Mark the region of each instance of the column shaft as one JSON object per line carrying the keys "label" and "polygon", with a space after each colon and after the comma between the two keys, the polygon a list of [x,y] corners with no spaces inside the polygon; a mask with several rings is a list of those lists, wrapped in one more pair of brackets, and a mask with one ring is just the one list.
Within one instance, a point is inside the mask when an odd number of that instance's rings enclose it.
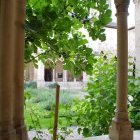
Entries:
{"label": "column shaft", "polygon": [[55,69],[53,69],[53,82],[55,82]]}
{"label": "column shaft", "polygon": [[84,73],[83,71],[83,82],[87,82],[88,80],[88,76],[85,71]]}
{"label": "column shaft", "polygon": [[67,82],[67,71],[65,70],[63,70],[63,82]]}
{"label": "column shaft", "polygon": [[[127,13],[118,13],[117,18],[117,24],[118,28],[117,32],[118,36],[117,40],[118,44],[117,49],[117,65],[118,63],[117,70],[117,111],[120,112],[127,112],[127,96],[128,90],[127,92],[128,86],[128,39],[127,22]],[[127,115],[122,118],[124,119],[128,119],[128,115]],[[120,117],[119,115],[118,117]]]}
{"label": "column shaft", "polygon": [[15,65],[14,74],[15,74],[14,77],[15,82],[14,89],[14,126],[16,130],[16,140],[26,140],[27,138],[26,128],[24,122],[24,54],[25,38],[24,31],[25,13],[25,0],[14,0],[16,1],[16,5],[15,10],[16,8],[15,14],[16,12],[15,23],[15,60],[14,67]]}
{"label": "column shaft", "polygon": [[129,122],[128,115],[127,107],[128,81],[128,31],[127,22],[128,10],[129,0],[115,0],[115,2],[117,10],[117,64],[118,62],[117,69],[117,101],[116,114],[114,119],[113,119],[109,134],[111,140],[131,140],[133,139],[133,135],[131,127],[131,123]]}
{"label": "column shaft", "polygon": [[14,84],[13,80],[14,68],[13,70],[14,60],[14,22],[15,14],[14,16],[15,1],[11,0],[0,0],[0,140],[15,140],[15,131],[13,127],[13,92]]}
{"label": "column shaft", "polygon": [[38,66],[37,79],[37,87],[40,87],[38,88],[43,87],[45,86],[45,82],[44,78],[45,72],[44,68],[45,68],[43,63],[40,61],[38,62]]}

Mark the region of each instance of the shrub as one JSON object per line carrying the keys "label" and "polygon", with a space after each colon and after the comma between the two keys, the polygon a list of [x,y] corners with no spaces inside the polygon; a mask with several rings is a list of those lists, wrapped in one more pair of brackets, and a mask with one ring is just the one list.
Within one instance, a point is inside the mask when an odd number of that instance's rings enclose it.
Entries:
{"label": "shrub", "polygon": [[28,81],[24,82],[24,89],[31,88],[35,88],[33,89],[37,88],[37,84],[36,81],[29,81],[27,82]]}
{"label": "shrub", "polygon": [[[90,79],[87,85],[87,90],[88,94],[85,99],[81,103],[76,106],[76,110],[78,113],[77,121],[79,126],[83,126],[79,129],[79,133],[80,131],[82,132],[84,136],[88,137],[89,136],[107,134],[113,117],[115,113],[114,112],[116,104],[116,63],[117,61],[115,57],[110,55],[106,57],[102,54],[98,56],[97,57],[97,61],[94,65],[93,74],[90,78]],[[134,129],[138,129],[140,125],[140,120],[138,123],[138,119],[140,119],[140,111],[134,109],[139,109],[140,89],[140,80],[137,80],[139,79],[132,76],[134,75],[129,75],[128,85],[128,89],[129,99],[131,96],[131,101],[129,101],[129,104],[130,116],[133,121],[132,122]],[[131,68],[133,63],[129,63],[129,67],[130,69],[129,74],[131,74],[132,70]]]}
{"label": "shrub", "polygon": [[57,83],[52,83],[47,86],[51,89],[57,88],[56,87]]}

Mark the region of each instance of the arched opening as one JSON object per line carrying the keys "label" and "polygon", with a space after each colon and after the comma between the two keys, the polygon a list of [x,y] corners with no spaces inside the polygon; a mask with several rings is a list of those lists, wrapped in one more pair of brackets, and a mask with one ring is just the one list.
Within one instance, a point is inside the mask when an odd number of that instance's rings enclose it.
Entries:
{"label": "arched opening", "polygon": [[81,73],[76,79],[77,82],[82,82],[83,80],[83,73]]}
{"label": "arched opening", "polygon": [[61,61],[59,59],[56,63],[55,72],[55,81],[59,82],[63,82],[63,66]]}
{"label": "arched opening", "polygon": [[53,70],[50,68],[44,68],[44,81],[47,82],[51,82],[53,79]]}
{"label": "arched opening", "polygon": [[74,81],[74,77],[71,72],[67,71],[67,81],[69,82],[73,82]]}

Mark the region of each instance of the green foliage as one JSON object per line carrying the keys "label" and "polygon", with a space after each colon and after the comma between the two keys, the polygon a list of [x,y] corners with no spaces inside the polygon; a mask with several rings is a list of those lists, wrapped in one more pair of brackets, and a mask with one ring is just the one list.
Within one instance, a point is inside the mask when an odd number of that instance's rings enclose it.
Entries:
{"label": "green foliage", "polygon": [[[55,94],[55,90],[51,89],[26,89],[25,92],[25,119],[27,126],[29,130],[35,130],[36,132],[36,136],[33,138],[36,140],[41,140],[43,135],[46,135],[42,129],[48,129],[50,134],[52,134],[53,130],[54,116],[54,103],[55,99],[54,98]],[[58,130],[59,128],[58,138],[62,140],[63,140],[69,135],[73,132],[73,128],[67,128],[72,125],[72,126],[76,125],[75,122],[75,115],[72,109],[73,107],[74,109],[74,102],[72,101],[77,100],[75,101],[79,102],[79,95],[77,91],[75,91],[61,90],[60,98],[59,113]],[[45,107],[47,106],[48,108]],[[38,99],[39,97],[39,101]]]}
{"label": "green foliage", "polygon": [[105,56],[101,54],[102,55],[97,56],[97,61],[94,65],[93,75],[91,76],[87,86],[88,96],[87,94],[86,99],[81,102],[81,104],[77,105],[77,109],[75,110],[78,110],[79,116],[77,119],[79,125],[83,127],[79,132],[81,131],[85,137],[87,137],[95,135],[107,134],[109,129],[110,123],[113,117],[115,108],[115,102],[116,102],[115,98],[116,94],[115,95],[116,89],[116,61],[115,57],[110,56],[111,58],[109,59]]}
{"label": "green foliage", "polygon": [[[114,56],[101,54],[101,55],[97,56],[97,61],[94,65],[93,75],[91,76],[87,86],[88,96],[87,94],[86,99],[76,106],[76,112],[80,115],[77,118],[78,125],[82,127],[79,128],[79,133],[81,133],[86,137],[97,135],[108,134],[109,127],[114,116],[114,115],[116,100],[116,59]],[[132,75],[132,71],[133,63],[129,63],[129,67],[128,90],[129,98],[128,102],[129,112],[134,129],[139,129],[140,127],[140,120],[139,122],[140,114],[140,107],[139,109],[140,103],[139,104],[140,94],[140,78],[136,78]]]}
{"label": "green foliage", "polygon": [[48,87],[54,89],[52,88],[56,88],[57,83],[52,83],[48,85]]}
{"label": "green foliage", "polygon": [[[85,36],[80,29],[83,28],[87,30],[90,36],[94,40],[98,39],[102,41],[106,39],[104,31],[105,31],[104,26],[111,21],[111,10],[108,10],[109,6],[106,2],[106,0],[88,0],[84,1],[80,0],[44,0],[40,1],[36,0],[27,0],[26,21],[26,36],[25,59],[25,64],[31,61],[35,62],[34,63],[36,67],[38,60],[41,60],[44,64],[49,57],[52,61],[51,66],[55,66],[55,61],[60,58],[63,60],[63,64],[64,68],[70,70],[73,74],[77,75],[84,71],[91,75],[93,68],[93,64],[96,60],[93,53],[91,48],[87,47],[86,45],[88,41]],[[92,15],[90,14],[91,10],[94,11]]]}
{"label": "green foliage", "polygon": [[36,81],[25,81],[24,84],[24,89],[31,88],[35,88],[33,89],[37,88],[37,84]]}
{"label": "green foliage", "polygon": [[[26,89],[25,92],[25,120],[28,127],[28,129],[33,129],[38,130],[42,128],[45,128],[52,129],[53,125],[54,112],[55,100],[55,90],[51,89]],[[79,93],[76,97],[76,93],[73,91],[62,90],[60,96],[59,115],[59,128],[69,126],[72,124],[74,124],[74,122],[72,119],[74,114],[73,113],[71,109],[74,104],[73,105],[73,100],[78,99]]]}
{"label": "green foliage", "polygon": [[130,94],[128,99],[129,101],[129,108],[130,116],[132,124],[132,126],[135,130],[139,130],[140,128],[140,104],[139,99],[140,101],[140,78],[138,77],[134,78],[130,77],[129,80],[129,92]]}
{"label": "green foliage", "polygon": [[[32,103],[37,103],[41,105],[45,110],[45,108],[48,109],[46,108],[52,109],[50,108],[54,107],[55,103],[55,89],[36,89],[28,88],[30,89],[26,89],[26,93],[28,91],[32,97],[30,100]],[[60,105],[63,104],[63,105],[70,104],[71,104],[75,97],[74,96],[75,92],[64,90],[61,91],[60,100]]]}
{"label": "green foliage", "polygon": [[[68,134],[72,132],[66,129],[69,126],[78,126],[78,133],[82,133],[86,137],[98,135],[108,134],[109,127],[113,118],[115,113],[114,113],[116,106],[116,66],[117,60],[115,56],[111,55],[100,54],[99,56],[96,56],[97,62],[92,66],[94,67],[93,74],[90,79],[87,85],[87,89],[88,95],[86,95],[85,99],[81,100],[75,100],[75,95],[76,93],[68,91],[61,91],[60,99],[59,114],[59,127],[63,133]],[[27,124],[30,129],[49,128],[49,129],[53,127],[54,108],[55,94],[55,89],[26,89],[25,96],[26,102],[26,106],[25,116]],[[129,67],[128,86],[128,106],[129,114],[132,124],[133,128],[136,130],[140,129],[140,101],[139,103],[140,97],[140,78],[135,77],[131,74],[133,74],[133,63],[130,57]],[[64,136],[60,134],[61,140]]]}

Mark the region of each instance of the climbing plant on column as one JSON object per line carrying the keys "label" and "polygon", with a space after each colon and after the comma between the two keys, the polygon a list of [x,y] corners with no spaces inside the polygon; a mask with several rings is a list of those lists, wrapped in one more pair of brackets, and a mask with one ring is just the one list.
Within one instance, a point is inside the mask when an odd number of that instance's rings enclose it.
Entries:
{"label": "climbing plant on column", "polygon": [[25,59],[25,63],[32,61],[36,64],[40,60],[45,63],[47,58],[51,58],[52,62],[50,65],[53,66],[56,60],[60,58],[63,60],[63,65],[65,69],[69,69],[73,74],[77,75],[84,71],[85,71],[89,74],[91,74],[93,68],[93,64],[96,60],[95,61],[93,50],[86,45],[88,41],[86,37],[80,29],[86,29],[87,34],[94,40],[98,39],[102,41],[106,39],[104,31],[105,31],[104,27],[111,21],[111,10],[109,10],[109,6],[105,0],[87,0],[83,1],[79,0],[40,0],[42,1],[36,0],[27,0],[26,21],[26,36]]}

